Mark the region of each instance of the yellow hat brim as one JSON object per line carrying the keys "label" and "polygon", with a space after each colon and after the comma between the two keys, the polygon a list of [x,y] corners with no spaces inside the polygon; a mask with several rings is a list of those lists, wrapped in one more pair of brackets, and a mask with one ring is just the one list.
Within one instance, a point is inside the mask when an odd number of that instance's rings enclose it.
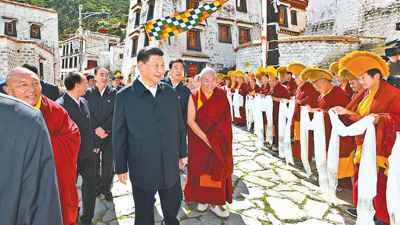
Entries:
{"label": "yellow hat brim", "polygon": [[389,67],[385,61],[379,56],[373,53],[365,51],[355,51],[348,54],[339,60],[339,68],[345,68],[352,74],[357,77],[361,76],[367,72],[372,69],[378,69],[381,73],[383,77],[388,77],[390,73],[389,72]]}
{"label": "yellow hat brim", "polygon": [[351,80],[357,79],[357,77],[349,72],[346,68],[344,68],[340,70],[339,69],[338,76],[342,78],[342,79]]}
{"label": "yellow hat brim", "polygon": [[299,76],[302,72],[305,68],[306,70],[306,66],[301,63],[297,62],[296,62],[289,64],[287,67],[287,71],[291,73],[296,76]]}
{"label": "yellow hat brim", "polygon": [[300,79],[304,80],[305,81],[309,81],[313,82],[322,79],[330,80],[330,82],[333,78],[333,76],[330,72],[330,71],[318,68],[306,68],[305,71],[304,69],[300,75]]}

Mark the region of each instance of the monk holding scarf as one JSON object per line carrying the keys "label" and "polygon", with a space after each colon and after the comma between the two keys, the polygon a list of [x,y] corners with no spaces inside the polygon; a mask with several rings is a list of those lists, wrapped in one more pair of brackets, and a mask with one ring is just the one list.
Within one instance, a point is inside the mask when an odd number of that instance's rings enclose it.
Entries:
{"label": "monk holding scarf", "polygon": [[37,74],[25,68],[18,67],[8,74],[5,89],[7,94],[24,101],[39,110],[40,110],[45,120],[50,135],[54,156],[62,212],[64,225],[71,225],[76,224],[78,213],[78,197],[76,185],[77,173],[77,163],[80,146],[80,135],[78,127],[72,120],[64,109],[58,104],[41,94],[41,87],[39,78]]}
{"label": "monk holding scarf", "polygon": [[277,70],[278,76],[280,81],[282,85],[286,87],[289,92],[291,96],[295,96],[297,88],[298,87],[296,81],[295,83],[295,79],[293,79],[292,74],[288,69],[286,66],[280,66]]}
{"label": "monk holding scarf", "polygon": [[234,113],[234,119],[233,123],[238,126],[242,126],[246,125],[246,113],[245,111],[246,97],[249,92],[249,85],[245,80],[245,75],[242,71],[238,70],[237,69],[234,74],[236,78],[236,83],[235,92],[237,91],[240,96],[243,100],[243,104],[239,108],[239,115],[240,113],[239,117],[238,114]]}
{"label": "monk holding scarf", "polygon": [[346,93],[347,97],[350,98],[353,96],[354,92],[350,86],[350,83],[347,77],[341,76],[340,77],[339,70],[339,64],[338,62],[334,62],[330,65],[329,69],[333,76],[336,77],[336,78],[339,83],[339,87],[343,89]]}
{"label": "monk holding scarf", "polygon": [[201,87],[193,92],[192,96],[189,100],[188,111],[188,123],[189,127],[188,134],[189,153],[188,160],[188,182],[185,189],[185,200],[189,202],[195,202],[199,203],[197,209],[200,211],[206,211],[210,206],[210,210],[218,216],[224,218],[229,217],[229,211],[223,207],[227,202],[232,203],[232,176],[233,170],[232,147],[232,135],[231,120],[229,104],[224,91],[216,86],[216,74],[214,70],[210,68],[204,68],[201,73]]}
{"label": "monk holding scarf", "polygon": [[[326,142],[326,149],[328,149],[329,141],[330,140],[332,127],[330,121],[328,113],[327,115],[328,110],[336,106],[345,106],[351,101],[347,97],[345,91],[338,87],[333,85],[332,82],[333,76],[329,71],[317,68],[306,68],[301,75],[303,80],[309,80],[320,94],[318,101],[318,108],[310,110],[324,111],[325,130]],[[356,149],[353,137],[341,137],[340,140],[339,167],[337,176],[339,180],[339,188],[344,188],[348,189],[352,187],[351,179],[354,175],[353,152]],[[349,121],[344,121],[345,124],[349,124]]]}
{"label": "monk holding scarf", "polygon": [[[298,87],[295,94],[296,101],[296,105],[295,112],[293,116],[293,137],[294,141],[292,147],[293,155],[296,160],[301,160],[300,135],[300,110],[301,106],[305,106],[308,105],[312,108],[317,108],[318,106],[317,101],[319,96],[319,92],[317,92],[311,83],[307,81],[302,80],[300,75],[302,71],[307,67],[299,62],[295,62],[288,65],[288,71],[295,77],[295,81]],[[309,160],[311,160],[314,152],[313,151],[314,147],[313,136],[310,130],[309,139],[309,152],[308,150],[309,156]]]}
{"label": "monk holding scarf", "polygon": [[[387,209],[386,196],[386,188],[388,161],[396,136],[396,131],[400,130],[400,90],[389,84],[384,80],[389,74],[389,67],[381,57],[372,53],[364,51],[355,51],[342,58],[339,62],[339,68],[345,68],[352,74],[357,77],[365,90],[359,93],[346,108],[336,106],[335,110],[338,114],[347,115],[352,121],[357,121],[368,115],[374,115],[376,118],[375,122],[376,126],[376,147],[378,174],[377,177],[377,194],[374,200],[374,206],[376,211],[375,218],[378,220],[376,224],[389,224],[389,217]],[[357,151],[355,155],[356,173],[354,179],[353,201],[357,205],[358,193],[358,169],[360,161],[363,140],[363,136],[356,137]]]}

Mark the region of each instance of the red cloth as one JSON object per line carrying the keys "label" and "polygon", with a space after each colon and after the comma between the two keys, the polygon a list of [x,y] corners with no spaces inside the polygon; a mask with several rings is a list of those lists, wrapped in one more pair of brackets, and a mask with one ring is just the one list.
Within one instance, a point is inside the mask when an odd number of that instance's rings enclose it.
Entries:
{"label": "red cloth", "polygon": [[[273,134],[273,144],[276,145],[278,144],[278,140],[279,128],[278,123],[279,119],[278,114],[279,116],[279,105],[280,103],[276,101],[273,101],[273,125],[274,129]],[[273,97],[279,98],[290,99],[291,96],[287,88],[284,86],[279,82],[272,88],[270,88],[270,92],[267,94],[270,95]]]}
{"label": "red cloth", "polygon": [[243,104],[244,102],[243,107],[240,107],[239,110],[240,114],[240,118],[236,117],[234,119],[233,123],[236,125],[242,126],[246,125],[246,110],[245,112],[246,97],[248,94],[250,90],[250,86],[246,83],[244,83],[240,85],[239,90],[239,94],[244,97]]}
{"label": "red cloth", "polygon": [[292,78],[290,78],[290,80],[283,83],[283,84],[287,89],[289,92],[291,96],[295,96],[296,94],[297,89],[297,85],[294,79]]}
{"label": "red cloth", "polygon": [[348,81],[346,84],[346,86],[342,87],[341,87],[345,92],[348,98],[352,98],[352,97],[354,94],[354,92],[351,87]]}
{"label": "red cloth", "polygon": [[270,88],[269,84],[265,84],[267,85],[261,85],[259,89],[258,88],[257,93],[261,94],[262,95],[267,95],[269,93],[270,89]]}
{"label": "red cloth", "polygon": [[[317,101],[320,94],[319,93],[310,82],[305,82],[301,85],[300,85],[296,91],[296,96],[295,94],[296,101],[300,101],[298,105],[296,102],[296,106],[293,119],[293,123],[300,123],[300,107],[308,105],[313,108],[317,108],[318,107],[318,103]],[[292,146],[293,155],[295,159],[300,160],[301,160],[301,153],[300,140],[295,139]],[[313,155],[314,155],[314,151],[313,132],[309,130],[309,142],[308,140],[309,146],[309,153],[308,157],[310,161],[311,160]],[[297,125],[297,129],[299,129],[299,125]],[[292,133],[297,132],[301,132],[299,131],[295,131]]]}
{"label": "red cloth", "polygon": [[[232,181],[231,177],[233,172],[232,141],[231,115],[227,98],[223,90],[216,88],[212,96],[208,99],[201,92],[201,98],[203,104],[201,108],[197,109],[197,100],[200,91],[196,91],[192,96],[197,110],[196,115],[196,121],[207,137],[212,147],[211,149],[190,129],[188,129],[188,144],[189,148],[188,161],[188,180],[184,192],[186,201],[204,203],[218,205],[223,205],[227,202],[232,203]],[[209,188],[200,186],[200,176],[205,174],[210,174],[213,180],[222,181],[222,188]]]}
{"label": "red cloth", "polygon": [[[370,113],[378,114],[380,115],[378,123],[376,126],[376,146],[377,156],[388,158],[391,153],[396,136],[396,131],[400,131],[400,90],[394,87],[381,79],[379,88],[375,96],[370,109]],[[374,200],[374,204],[376,212],[376,218],[386,223],[389,223],[389,216],[387,211],[386,198],[386,186],[387,178],[384,172],[384,168],[379,168],[377,186],[377,195]],[[365,90],[358,93],[348,105],[346,108],[356,113],[359,104],[368,93],[369,91]],[[358,172],[357,170],[354,178],[353,195],[353,201],[355,205],[357,204],[358,176]],[[362,145],[364,138],[363,136],[358,136],[355,138],[357,145]],[[362,118],[362,116],[351,116],[349,117],[352,121],[356,121]]]}
{"label": "red cloth", "polygon": [[63,218],[63,224],[68,225],[77,223],[78,211],[79,200],[76,186],[77,172],[77,163],[80,146],[80,134],[77,126],[62,107],[53,101],[42,95],[42,97],[40,109],[42,113],[48,128],[52,144],[55,161],[56,170]]}

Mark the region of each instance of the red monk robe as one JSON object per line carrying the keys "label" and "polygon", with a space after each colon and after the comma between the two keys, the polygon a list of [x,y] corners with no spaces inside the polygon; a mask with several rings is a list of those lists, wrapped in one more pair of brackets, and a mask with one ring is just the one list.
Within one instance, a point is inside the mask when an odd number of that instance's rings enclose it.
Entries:
{"label": "red monk robe", "polygon": [[239,108],[240,116],[240,118],[236,117],[235,117],[233,122],[235,125],[242,126],[246,125],[246,110],[245,112],[246,97],[250,90],[250,86],[246,83],[242,83],[238,88],[239,88],[239,93],[242,97],[243,95],[243,106]]}
{"label": "red monk robe", "polygon": [[298,88],[296,83],[294,79],[292,77],[289,79],[290,80],[283,83],[283,84],[287,89],[289,92],[291,96],[295,96],[296,94],[297,88]]}
{"label": "red monk robe", "polygon": [[[273,145],[277,146],[278,142],[279,126],[278,127],[279,115],[279,105],[280,103],[276,101],[273,101]],[[289,92],[285,86],[283,86],[279,81],[275,86],[271,88],[269,93],[267,94],[270,95],[273,97],[278,98],[290,99],[291,96]]]}
{"label": "red monk robe", "polygon": [[[188,181],[184,191],[186,201],[217,205],[225,205],[227,202],[232,203],[232,177],[233,169],[232,146],[232,138],[231,117],[229,103],[223,90],[219,88],[215,88],[211,97],[207,98],[198,88],[192,95],[196,109],[196,122],[205,133],[212,147],[211,149],[190,129],[188,129],[188,145],[189,149],[188,162]],[[212,180],[221,182],[221,187],[207,187],[200,185],[200,176],[211,175]]]}
{"label": "red monk robe", "polygon": [[[356,148],[355,142],[353,137],[340,137],[339,167],[337,176],[339,180],[339,187],[346,188],[351,188],[351,182],[350,178],[354,176],[353,152]],[[324,96],[320,95],[318,99],[318,108],[324,110],[325,129],[326,143],[326,150],[328,150],[329,142],[331,134],[331,129],[332,129],[330,121],[329,116],[326,112],[331,108],[336,106],[340,106],[345,107],[350,101],[346,94],[344,90],[339,87],[335,86],[330,92]],[[349,125],[350,122],[347,118],[340,117],[344,124]]]}
{"label": "red monk robe", "polygon": [[[366,104],[366,107],[361,107],[360,104],[368,95],[367,89],[359,93],[346,108],[353,112],[357,112],[360,116],[348,116],[353,121],[357,121],[370,113],[379,114],[379,120],[376,126],[376,144],[378,173],[377,186],[377,195],[374,200],[374,207],[376,211],[375,217],[380,220],[388,224],[389,224],[389,217],[387,209],[386,196],[386,192],[388,157],[390,156],[396,136],[396,131],[400,131],[400,90],[394,87],[381,79],[378,91],[376,93],[370,105]],[[358,193],[358,170],[361,153],[361,148],[364,140],[362,135],[355,138],[357,146],[357,152],[354,161],[356,165],[356,170],[354,178],[353,197],[354,204],[357,205]]]}
{"label": "red monk robe", "polygon": [[348,81],[347,82],[343,84],[340,86],[345,92],[347,96],[347,97],[351,99],[354,94],[354,92],[351,87]]}
{"label": "red monk robe", "polygon": [[48,128],[52,144],[55,161],[56,170],[63,218],[63,224],[68,225],[77,223],[79,200],[76,186],[77,172],[77,163],[80,146],[80,134],[77,125],[72,120],[63,108],[53,101],[44,96],[42,96],[39,109],[42,113]]}
{"label": "red monk robe", "polygon": [[[319,93],[310,82],[305,81],[304,83],[299,86],[296,92],[295,99],[296,97],[296,105],[294,114],[293,119],[294,141],[292,147],[293,155],[296,160],[301,160],[300,134],[300,114],[301,106],[305,106],[308,105],[312,108],[318,108],[318,102]],[[311,160],[314,154],[313,150],[314,150],[313,134],[311,130],[309,133],[309,160]]]}

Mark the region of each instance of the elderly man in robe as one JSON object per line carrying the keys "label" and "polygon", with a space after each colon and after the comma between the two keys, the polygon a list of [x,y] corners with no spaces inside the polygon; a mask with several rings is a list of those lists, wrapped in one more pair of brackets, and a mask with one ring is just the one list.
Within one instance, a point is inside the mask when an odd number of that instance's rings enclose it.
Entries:
{"label": "elderly man in robe", "polygon": [[55,161],[56,172],[58,180],[58,185],[60,193],[60,198],[63,217],[64,225],[71,225],[76,224],[78,213],[78,196],[76,187],[77,169],[77,161],[80,144],[80,135],[78,127],[71,119],[66,111],[58,104],[41,94],[41,89],[40,80],[37,74],[25,68],[17,67],[8,74],[4,89],[7,94],[23,101],[41,111],[46,123],[50,136],[52,144]]}
{"label": "elderly man in robe", "polygon": [[189,100],[188,113],[188,123],[189,127],[188,138],[189,143],[188,170],[188,182],[185,189],[185,200],[189,202],[198,202],[198,211],[206,211],[210,206],[210,210],[218,216],[224,218],[229,217],[229,211],[223,207],[227,202],[232,203],[232,176],[233,170],[231,117],[229,104],[224,90],[217,87],[216,80],[216,72],[210,68],[204,68],[201,73],[201,85],[199,89],[195,90]]}
{"label": "elderly man in robe", "polygon": [[[328,149],[332,128],[328,113],[327,115],[328,110],[336,106],[346,106],[350,101],[343,89],[332,84],[333,76],[329,71],[317,68],[307,68],[302,72],[301,76],[303,80],[309,80],[320,94],[317,102],[319,107],[310,109],[310,111],[323,111],[324,113],[326,143],[326,149]],[[351,180],[354,174],[353,155],[355,148],[354,137],[340,137],[340,149],[338,175],[339,182],[338,189],[351,189],[352,185]],[[344,123],[349,124],[349,121],[342,117]]]}
{"label": "elderly man in robe", "polygon": [[[345,115],[353,121],[357,121],[366,116],[371,115],[375,116],[377,166],[378,170],[377,179],[377,194],[373,201],[376,212],[375,217],[377,219],[376,224],[390,224],[387,207],[386,194],[386,190],[388,163],[388,158],[391,153],[396,136],[396,131],[400,131],[400,90],[389,84],[383,78],[389,77],[389,67],[380,56],[364,51],[354,51],[341,59],[339,62],[339,68],[345,68],[353,75],[357,77],[364,89],[357,94],[357,96],[345,107],[335,107],[335,110],[338,114]],[[362,135],[356,137],[357,150],[355,156],[356,171],[354,179],[353,202],[357,205],[358,193],[358,171],[361,158],[362,146],[365,137]]]}

